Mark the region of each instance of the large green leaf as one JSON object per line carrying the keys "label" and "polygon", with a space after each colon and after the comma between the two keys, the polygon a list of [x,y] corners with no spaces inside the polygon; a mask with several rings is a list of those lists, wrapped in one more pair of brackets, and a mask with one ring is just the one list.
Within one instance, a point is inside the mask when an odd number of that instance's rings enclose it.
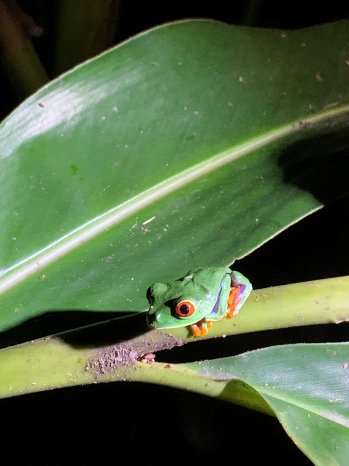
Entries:
{"label": "large green leaf", "polygon": [[[325,200],[343,192],[346,159],[349,89],[349,36],[348,21],[292,32],[234,27],[211,21],[186,21],[159,27],[134,38],[62,76],[25,101],[0,127],[0,263],[2,274],[0,281],[0,328],[4,329],[48,309],[141,310],[146,307],[145,290],[153,281],[170,279],[181,275],[193,266],[230,264],[235,258],[243,256],[288,226],[321,206]],[[337,150],[330,161],[327,156]]]}
{"label": "large green leaf", "polygon": [[249,352],[233,357],[191,364],[188,366],[204,376],[216,380],[233,380],[237,378],[247,383],[261,395],[274,411],[287,432],[297,445],[317,466],[340,465],[348,465],[349,447],[349,343],[338,344],[306,344],[277,346]]}

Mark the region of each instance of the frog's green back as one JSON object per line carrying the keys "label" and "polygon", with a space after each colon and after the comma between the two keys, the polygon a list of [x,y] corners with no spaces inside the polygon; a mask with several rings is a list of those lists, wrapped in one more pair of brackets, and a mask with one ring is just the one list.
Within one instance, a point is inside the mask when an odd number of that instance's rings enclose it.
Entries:
{"label": "frog's green back", "polygon": [[[230,278],[231,270],[226,267],[206,267],[195,269],[189,272],[183,277],[172,282],[164,283],[155,283],[148,291],[148,297],[150,304],[150,308],[148,316],[148,321],[151,326],[157,328],[170,328],[183,326],[192,324],[197,322],[210,314],[212,310],[217,303],[217,298],[222,298],[218,304],[216,312],[209,320],[220,320],[226,312],[226,305],[230,287]],[[188,302],[194,306],[195,310],[191,315],[179,317],[175,310],[177,305],[182,302]]]}

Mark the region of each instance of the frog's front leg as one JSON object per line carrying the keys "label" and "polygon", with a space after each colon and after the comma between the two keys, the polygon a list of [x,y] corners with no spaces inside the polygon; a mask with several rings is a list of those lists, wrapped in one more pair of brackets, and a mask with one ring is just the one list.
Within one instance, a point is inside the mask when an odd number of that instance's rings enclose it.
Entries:
{"label": "frog's front leg", "polygon": [[212,321],[207,321],[205,317],[198,322],[190,325],[191,330],[194,336],[204,336],[208,334],[208,329],[211,328],[212,324]]}

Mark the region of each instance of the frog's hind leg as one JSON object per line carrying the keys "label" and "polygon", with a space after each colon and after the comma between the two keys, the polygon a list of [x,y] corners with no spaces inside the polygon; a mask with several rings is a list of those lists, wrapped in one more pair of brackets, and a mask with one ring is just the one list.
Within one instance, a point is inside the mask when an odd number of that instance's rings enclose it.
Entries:
{"label": "frog's hind leg", "polygon": [[236,316],[237,315],[242,303],[241,300],[245,286],[244,284],[236,284],[231,287],[230,293],[228,299],[228,310],[226,316],[228,316],[232,318]]}

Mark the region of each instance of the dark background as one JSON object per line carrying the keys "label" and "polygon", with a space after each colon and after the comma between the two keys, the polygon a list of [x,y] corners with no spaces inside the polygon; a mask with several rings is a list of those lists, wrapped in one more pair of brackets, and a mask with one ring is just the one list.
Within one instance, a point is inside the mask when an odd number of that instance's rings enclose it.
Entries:
{"label": "dark background", "polygon": [[[121,463],[120,455],[124,457],[123,464],[233,464],[237,466],[258,464],[303,466],[312,464],[297,448],[287,436],[276,419],[217,400],[159,386],[132,383],[117,383],[59,390],[0,400],[1,437],[0,464],[4,466],[23,463],[40,465]],[[290,228],[246,258],[237,262],[234,267],[252,279],[255,288],[348,274],[349,254],[348,197],[342,197]],[[134,0],[123,0],[120,5],[115,43],[161,23],[184,18],[212,18],[230,23],[287,29],[304,27],[349,17],[349,3],[344,1],[319,2],[267,0],[253,1],[217,1],[206,4],[192,1],[162,2]],[[277,344],[303,342],[336,341],[346,339],[347,327],[343,325],[300,328],[244,335],[214,342],[215,357],[236,354],[255,348]],[[213,347],[211,342],[198,342],[185,348],[158,355],[158,360],[184,362],[212,356]],[[17,99],[5,76],[0,75],[1,94],[0,113],[1,119],[17,105]],[[47,30],[46,37],[37,40],[36,45],[49,62],[47,51],[53,31]],[[18,2],[35,17],[43,2],[37,1]],[[52,2],[52,17],[55,2]]]}

